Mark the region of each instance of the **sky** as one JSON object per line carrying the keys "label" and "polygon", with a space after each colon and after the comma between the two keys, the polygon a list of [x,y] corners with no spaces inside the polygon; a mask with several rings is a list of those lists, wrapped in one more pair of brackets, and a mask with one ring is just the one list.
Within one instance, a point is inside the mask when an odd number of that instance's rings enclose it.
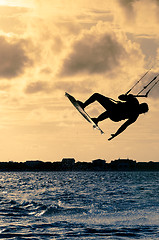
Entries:
{"label": "sky", "polygon": [[[84,101],[95,92],[99,93],[117,100],[119,95],[127,92],[130,88],[148,69],[153,68],[133,91],[134,94],[156,75],[159,71],[159,33],[158,29],[159,19],[159,0],[93,0],[13,0],[0,0],[0,161],[22,161],[39,159],[43,161],[59,161],[63,158],[72,157],[77,161],[91,161],[98,158],[104,159],[108,162],[120,158],[129,158],[138,161],[159,161],[159,126],[158,122],[159,116],[159,84],[151,91],[148,98],[140,99],[140,102],[147,102],[149,106],[149,112],[140,116],[136,123],[132,125],[121,134],[112,140],[107,141],[111,134],[115,132],[123,122],[115,123],[108,119],[98,124],[106,134],[101,135],[97,130],[93,130],[91,125],[78,113],[65,96],[66,91],[79,100]],[[86,108],[88,112],[93,118],[105,111],[97,102]]]}

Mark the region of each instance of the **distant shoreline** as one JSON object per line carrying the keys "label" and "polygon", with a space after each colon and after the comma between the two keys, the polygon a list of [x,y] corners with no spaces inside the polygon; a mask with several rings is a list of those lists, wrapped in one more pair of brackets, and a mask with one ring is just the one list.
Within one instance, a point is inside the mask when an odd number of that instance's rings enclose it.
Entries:
{"label": "distant shoreline", "polygon": [[93,162],[75,162],[75,158],[63,158],[61,162],[45,162],[38,160],[31,160],[24,162],[15,162],[11,161],[7,162],[0,162],[0,172],[7,171],[14,171],[18,172],[23,171],[48,171],[52,172],[59,171],[72,171],[76,172],[85,171],[106,171],[104,172],[113,171],[159,171],[159,162],[136,162],[135,160],[125,159],[120,159],[114,160],[109,163],[106,163],[106,161],[101,159],[97,159],[92,161]]}

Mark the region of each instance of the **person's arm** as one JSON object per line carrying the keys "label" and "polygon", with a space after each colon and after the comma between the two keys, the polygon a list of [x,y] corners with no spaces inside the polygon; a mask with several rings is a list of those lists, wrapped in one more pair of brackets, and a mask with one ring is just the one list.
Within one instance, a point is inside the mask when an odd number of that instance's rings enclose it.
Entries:
{"label": "person's arm", "polygon": [[119,95],[118,98],[119,99],[123,101],[126,101],[134,99],[134,95],[130,94],[129,95],[123,94],[121,95]]}
{"label": "person's arm", "polygon": [[111,140],[115,137],[121,133],[130,125],[136,121],[136,120],[137,119],[133,120],[128,119],[117,131],[115,134],[111,134],[111,137],[107,140]]}

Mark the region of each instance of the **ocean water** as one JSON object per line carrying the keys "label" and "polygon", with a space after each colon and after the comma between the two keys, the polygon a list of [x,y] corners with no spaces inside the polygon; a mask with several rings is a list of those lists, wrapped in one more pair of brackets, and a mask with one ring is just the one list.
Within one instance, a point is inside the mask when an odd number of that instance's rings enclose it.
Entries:
{"label": "ocean water", "polygon": [[54,240],[61,240],[70,239],[74,240],[109,239],[126,239],[159,239],[159,172],[2,172],[0,175],[0,239],[15,239],[19,240],[24,239],[39,240],[43,239]]}

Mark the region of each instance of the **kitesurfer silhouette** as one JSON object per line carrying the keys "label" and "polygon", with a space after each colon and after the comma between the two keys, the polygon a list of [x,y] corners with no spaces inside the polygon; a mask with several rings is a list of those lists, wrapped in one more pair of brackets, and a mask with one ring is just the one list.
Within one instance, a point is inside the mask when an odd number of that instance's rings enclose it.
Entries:
{"label": "kitesurfer silhouette", "polygon": [[83,109],[89,105],[90,104],[96,101],[100,103],[106,110],[105,112],[104,112],[96,118],[92,118],[93,121],[97,124],[98,124],[98,122],[102,121],[108,118],[115,122],[117,122],[123,120],[127,120],[116,132],[115,134],[111,134],[111,136],[108,140],[112,139],[121,133],[130,125],[136,121],[140,114],[148,112],[149,109],[147,103],[141,103],[141,105],[136,97],[141,97],[130,94],[122,94],[117,98],[121,101],[116,101],[108,97],[106,97],[98,93],[94,93],[90,98],[83,103],[84,102],[78,101],[78,102]]}

